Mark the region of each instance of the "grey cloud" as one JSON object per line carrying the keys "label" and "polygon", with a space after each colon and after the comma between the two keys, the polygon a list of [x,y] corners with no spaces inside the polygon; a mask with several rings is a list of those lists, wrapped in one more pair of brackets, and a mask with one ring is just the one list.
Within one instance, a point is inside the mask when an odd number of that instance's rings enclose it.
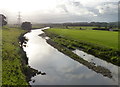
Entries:
{"label": "grey cloud", "polygon": [[114,14],[118,13],[118,5],[114,3],[105,3],[102,5],[100,5],[95,8],[98,9],[99,13],[102,14]]}
{"label": "grey cloud", "polygon": [[79,2],[72,2],[74,6],[81,6],[83,5]]}
{"label": "grey cloud", "polygon": [[56,7],[63,9],[64,11],[64,12],[68,13],[69,12],[66,6],[66,5],[63,4]]}
{"label": "grey cloud", "polygon": [[71,8],[71,6],[75,8],[75,7],[78,8],[82,7],[81,10],[83,8],[81,3],[80,2],[76,2],[69,0],[67,1],[69,2],[62,4],[58,5],[57,7],[62,9],[67,13],[69,13],[71,9],[69,9],[69,5]]}
{"label": "grey cloud", "polygon": [[88,15],[91,16],[95,16],[96,14],[88,9],[86,8],[88,7],[85,7],[79,2],[69,0],[68,2],[58,6],[63,9],[65,12],[69,13],[69,15],[73,15],[80,16],[84,15],[84,16]]}
{"label": "grey cloud", "polygon": [[[100,4],[93,6],[95,7],[91,6],[86,6],[82,4],[79,0],[75,1],[76,0],[66,0],[66,2],[60,2],[64,0],[62,0],[55,6],[57,7],[50,9],[52,8],[45,10],[39,10],[35,12],[32,12],[26,15],[25,16],[23,12],[22,19],[24,21],[30,21],[36,23],[46,23],[63,22],[83,22],[81,21],[85,22],[88,21],[86,22],[95,21],[117,21],[118,17],[117,12],[118,14],[117,10],[118,11],[117,7],[118,3],[116,2],[106,2],[98,3]],[[5,14],[8,18],[11,24],[11,21],[16,22],[17,20],[17,15],[19,14],[15,13],[5,12],[7,14]]]}
{"label": "grey cloud", "polygon": [[118,3],[116,2],[106,2],[104,3],[100,3],[100,5],[96,7],[96,11],[97,9],[96,13],[98,11],[97,15],[98,15],[97,19],[96,17],[95,20],[104,21],[118,21]]}

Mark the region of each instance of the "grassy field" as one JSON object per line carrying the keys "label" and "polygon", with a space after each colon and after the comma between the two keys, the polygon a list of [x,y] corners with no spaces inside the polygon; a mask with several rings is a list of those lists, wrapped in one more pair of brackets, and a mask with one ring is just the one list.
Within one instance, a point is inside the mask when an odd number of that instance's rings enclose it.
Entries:
{"label": "grassy field", "polygon": [[94,28],[98,28],[94,26],[68,26],[68,28],[77,29],[81,29],[79,28],[83,29],[92,30]]}
{"label": "grassy field", "polygon": [[68,29],[59,29],[51,28],[53,29],[44,30],[44,31],[47,35],[48,36],[50,37],[52,41],[67,48],[71,50],[79,49],[82,50],[87,53],[91,54],[97,57],[107,61],[108,62],[110,62],[116,65],[120,66],[120,60],[119,56],[120,52],[118,49],[118,32],[106,31],[89,30],[84,30]]}
{"label": "grassy field", "polygon": [[118,51],[118,32],[104,31],[90,30],[79,30],[65,29],[49,29],[48,31],[52,33],[58,34],[58,35],[66,37],[70,39],[73,39],[79,41],[83,41],[92,43],[97,44],[99,45],[108,47],[113,49],[117,49]]}
{"label": "grassy field", "polygon": [[19,38],[20,34],[26,32],[26,31],[19,29],[12,28],[4,29],[3,27],[2,34],[2,45],[3,43],[2,48],[2,85],[28,85],[28,82],[27,84],[26,78],[21,69],[22,68],[21,57],[19,43],[18,36]]}
{"label": "grassy field", "polygon": [[[81,29],[79,28],[86,30],[92,30],[94,28],[100,28],[97,26],[68,26],[68,28],[73,29]],[[105,29],[105,27],[100,27],[101,29]],[[117,28],[111,28],[114,29],[119,29]],[[107,28],[109,28],[108,26]]]}

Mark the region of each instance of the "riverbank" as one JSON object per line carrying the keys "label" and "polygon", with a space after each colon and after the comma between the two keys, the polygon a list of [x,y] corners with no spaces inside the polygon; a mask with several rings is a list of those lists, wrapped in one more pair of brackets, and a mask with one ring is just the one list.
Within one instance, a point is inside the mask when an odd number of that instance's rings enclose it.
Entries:
{"label": "riverbank", "polygon": [[[110,63],[120,66],[120,62],[119,55],[120,52],[117,50],[116,46],[112,45],[116,43],[111,42],[111,43],[108,47],[106,46],[92,43],[88,43],[87,40],[86,42],[87,38],[84,42],[83,38],[84,39],[84,32],[85,32],[88,33],[89,31],[87,32],[86,31],[82,31],[83,33],[80,33],[83,35],[82,40],[79,40],[79,37],[77,40],[77,37],[82,36],[76,33],[76,35],[75,32],[81,32],[80,30],[76,30],[60,29],[47,29],[49,30],[44,30],[44,31],[51,39],[51,40],[60,45],[61,45],[70,50],[73,50],[78,49],[83,50],[83,51],[93,55],[104,60],[108,62],[112,62]],[[93,31],[93,32],[91,31],[89,32],[92,32],[92,35],[93,36],[94,36],[99,33],[101,32],[96,33],[96,32],[97,31]],[[105,45],[110,44],[106,42]],[[66,35],[70,35],[70,36],[66,36]],[[90,35],[91,39],[92,39],[92,37]],[[106,33],[109,34],[109,32]],[[89,36],[87,34],[85,35]],[[110,34],[111,36],[111,31]],[[99,37],[95,37],[98,38],[99,38]],[[101,41],[102,39],[100,38]],[[99,42],[99,39],[97,39],[98,40]],[[75,33],[73,34],[71,33]],[[71,36],[72,34],[73,36]],[[95,38],[93,37],[93,38],[93,39]],[[110,39],[109,37],[108,39]],[[93,34],[95,34],[95,35],[94,35]],[[107,41],[107,38],[106,39]],[[109,47],[110,46],[112,47]]]}
{"label": "riverbank", "polygon": [[112,78],[111,72],[107,69],[101,66],[97,66],[92,63],[89,62],[81,58],[77,55],[75,54],[71,51],[63,46],[58,44],[51,39],[48,39],[47,42],[49,44],[55,48],[59,51],[63,53],[73,59],[84,65],[90,69],[94,70],[96,73],[99,73],[106,77],[111,78]]}
{"label": "riverbank", "polygon": [[[102,85],[100,84],[106,85],[117,84],[117,66],[115,66],[104,61],[99,64],[97,62],[89,61],[88,60],[84,61],[85,60],[84,57],[86,57],[87,59],[87,54],[86,52],[85,56],[81,58],[76,55],[76,57],[74,54],[74,58],[77,57],[81,59],[78,61],[68,56],[72,56],[73,55],[71,51],[72,50],[67,49],[66,47],[65,52],[64,54],[61,50],[61,52],[56,49],[59,46],[62,51],[62,46],[60,47],[59,45],[49,46],[55,43],[53,41],[49,41],[49,37],[46,37],[44,32],[42,30],[46,29],[47,28],[42,28],[44,29],[33,30],[30,32],[29,32],[24,35],[27,40],[26,44],[23,44],[24,51],[26,52],[27,56],[29,59],[29,64],[30,66],[35,68],[35,69],[39,70],[44,73],[45,76],[37,75],[31,78],[31,80],[29,83],[32,85],[58,85],[62,84],[67,85]],[[64,46],[63,50],[64,52],[64,48],[65,48]],[[54,46],[55,46],[57,47],[55,48]],[[69,55],[66,54],[69,53]],[[47,43],[46,41],[47,39]],[[82,55],[84,55],[83,53]],[[97,57],[96,59],[98,59]],[[86,62],[87,61],[89,62]]]}
{"label": "riverbank", "polygon": [[[52,39],[50,38],[51,39],[46,39],[46,42],[55,48],[59,51],[63,53],[73,59],[77,61],[81,64],[82,64],[90,69],[91,69],[97,73],[99,73],[106,77],[111,78],[112,78],[111,71],[101,66],[97,66],[92,63],[87,61],[82,58],[79,57],[79,56],[72,52],[73,51],[64,46],[56,42],[55,42],[53,38]],[[48,33],[44,33],[39,35],[40,36],[43,38],[47,36],[51,37]],[[55,35],[54,38],[56,38]],[[45,29],[44,31],[46,32]]]}
{"label": "riverbank", "polygon": [[28,83],[30,80],[32,76],[37,75],[35,74],[39,71],[33,69],[28,66],[28,59],[25,52],[23,50],[21,46],[20,48],[20,43],[19,43],[21,40],[21,44],[24,43],[25,38],[24,40],[23,36],[27,31],[21,29],[13,28],[8,28],[4,29],[3,27],[2,34],[3,34],[2,37],[2,45],[3,43],[2,48],[2,85],[29,85],[29,83]]}

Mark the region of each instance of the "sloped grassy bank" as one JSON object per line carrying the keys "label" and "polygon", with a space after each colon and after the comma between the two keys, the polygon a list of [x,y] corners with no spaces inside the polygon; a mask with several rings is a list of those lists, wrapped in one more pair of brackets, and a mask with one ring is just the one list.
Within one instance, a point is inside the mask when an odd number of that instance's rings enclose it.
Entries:
{"label": "sloped grassy bank", "polygon": [[17,85],[29,85],[28,81],[30,80],[31,76],[35,75],[38,71],[31,68],[27,65],[28,63],[28,57],[27,59],[26,55],[19,43],[20,41],[22,42],[21,45],[24,41],[23,36],[27,31],[21,29],[11,28],[3,28],[2,33],[2,85],[4,86],[8,85],[6,86]]}
{"label": "sloped grassy bank", "polygon": [[49,30],[44,30],[44,31],[51,39],[53,41],[57,44],[62,46],[70,50],[72,50],[79,49],[84,51],[95,56],[104,60],[108,62],[112,62],[111,63],[116,65],[119,66],[120,66],[120,59],[119,57],[120,51],[119,51],[115,49],[113,49],[103,46],[91,43],[88,43],[82,40],[81,41],[79,40],[80,41],[76,40],[70,39],[64,36],[65,35],[56,34],[56,32],[50,32],[50,28]]}

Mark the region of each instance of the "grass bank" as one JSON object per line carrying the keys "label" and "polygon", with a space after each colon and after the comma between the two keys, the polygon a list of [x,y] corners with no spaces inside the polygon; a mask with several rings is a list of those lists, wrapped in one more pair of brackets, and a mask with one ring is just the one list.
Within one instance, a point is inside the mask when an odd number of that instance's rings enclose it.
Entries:
{"label": "grass bank", "polygon": [[119,65],[120,66],[119,52],[120,53],[118,50],[118,32],[103,31],[89,30],[80,30],[64,29],[47,29],[49,30],[44,30],[49,37],[51,37],[52,40],[58,44],[59,44],[71,50],[79,49],[84,51],[95,56],[112,63],[116,65]]}
{"label": "grass bank", "polygon": [[32,69],[27,65],[27,60],[28,60],[25,53],[21,47],[18,45],[20,45],[19,42],[21,39],[20,39],[25,32],[28,32],[26,31],[21,29],[11,28],[3,28],[2,33],[2,85],[29,85],[28,82],[29,78],[30,80],[30,76],[33,70],[34,73],[36,71]]}
{"label": "grass bank", "polygon": [[47,42],[49,44],[55,48],[59,50],[58,51],[62,52],[63,53],[73,59],[77,61],[81,64],[82,64],[90,69],[91,69],[97,73],[99,73],[106,77],[111,78],[112,78],[111,72],[107,69],[101,66],[97,66],[92,63],[85,60],[81,58],[77,55],[67,48],[66,48],[63,46],[53,41],[53,39],[48,39]]}

